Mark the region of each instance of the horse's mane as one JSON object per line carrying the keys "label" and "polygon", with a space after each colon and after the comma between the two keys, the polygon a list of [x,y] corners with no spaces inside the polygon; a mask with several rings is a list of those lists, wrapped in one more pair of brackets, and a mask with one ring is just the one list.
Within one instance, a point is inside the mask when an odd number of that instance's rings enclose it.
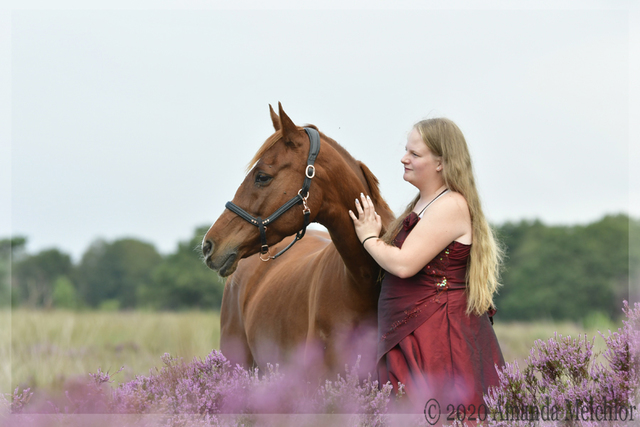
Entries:
{"label": "horse's mane", "polygon": [[[382,197],[379,187],[379,182],[377,178],[364,163],[356,159],[343,147],[336,141],[319,131],[315,125],[308,124],[304,127],[310,127],[318,131],[323,139],[333,147],[344,160],[348,163],[364,185],[369,189],[370,196],[374,204],[381,212],[385,211],[391,213],[391,221],[393,218],[393,214],[390,208],[386,202]],[[282,138],[282,130],[277,130],[263,143],[247,166],[247,172],[252,168],[273,145]],[[383,216],[383,229],[387,224]]]}
{"label": "horse's mane", "polygon": [[357,161],[363,174],[370,192],[370,196],[376,208],[376,210],[380,212],[382,219],[382,225],[381,236],[386,232],[386,228],[388,224],[395,219],[395,216],[387,203],[382,196],[379,187],[379,182],[377,178],[363,162]]}
{"label": "horse's mane", "polygon": [[[369,194],[374,204],[381,212],[384,210],[392,212],[386,201],[382,197],[379,187],[379,182],[377,178],[364,163],[356,159],[343,147],[337,142],[331,138],[321,133],[321,134],[326,140],[345,160],[353,169],[356,174],[361,180],[365,186],[369,189]],[[384,218],[383,219],[383,223],[385,223]]]}

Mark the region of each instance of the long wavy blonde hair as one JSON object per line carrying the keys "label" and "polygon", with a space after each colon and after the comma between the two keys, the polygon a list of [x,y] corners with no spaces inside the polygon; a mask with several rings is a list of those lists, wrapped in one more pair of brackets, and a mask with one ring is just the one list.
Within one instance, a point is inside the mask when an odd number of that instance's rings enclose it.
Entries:
{"label": "long wavy blonde hair", "polygon": [[[418,122],[414,126],[430,150],[436,155],[442,158],[443,168],[442,172],[445,185],[451,190],[459,193],[466,199],[471,217],[473,241],[467,273],[467,314],[481,315],[494,306],[493,296],[500,285],[499,278],[503,255],[503,251],[484,215],[475,183],[470,155],[464,136],[456,124],[445,118],[434,118]],[[420,197],[419,193],[414,200],[408,205],[404,213],[391,223],[382,238],[386,243],[391,244],[399,231],[405,217],[411,213]]]}

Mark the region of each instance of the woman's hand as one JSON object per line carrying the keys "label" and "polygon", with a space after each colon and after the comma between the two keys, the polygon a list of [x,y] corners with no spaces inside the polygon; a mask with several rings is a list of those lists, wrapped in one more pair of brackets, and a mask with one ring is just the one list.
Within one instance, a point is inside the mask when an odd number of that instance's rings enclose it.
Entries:
{"label": "woman's hand", "polygon": [[349,214],[354,223],[356,234],[361,242],[366,238],[372,236],[378,237],[382,228],[381,217],[376,213],[372,202],[369,196],[365,196],[361,192],[361,202],[357,199],[355,200],[356,210],[358,215],[357,218],[353,211],[349,210]]}

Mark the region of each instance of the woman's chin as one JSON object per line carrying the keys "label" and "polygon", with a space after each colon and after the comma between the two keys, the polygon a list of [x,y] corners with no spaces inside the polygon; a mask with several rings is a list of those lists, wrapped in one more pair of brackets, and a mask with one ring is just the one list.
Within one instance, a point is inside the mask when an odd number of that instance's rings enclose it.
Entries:
{"label": "woman's chin", "polygon": [[405,175],[403,176],[403,180],[411,184],[411,185],[416,186],[415,179],[413,179],[413,177]]}

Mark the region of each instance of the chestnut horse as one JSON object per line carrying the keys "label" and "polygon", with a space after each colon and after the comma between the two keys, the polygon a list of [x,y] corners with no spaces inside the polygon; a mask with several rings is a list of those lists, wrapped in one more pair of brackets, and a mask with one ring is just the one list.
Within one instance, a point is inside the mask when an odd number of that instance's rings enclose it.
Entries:
{"label": "chestnut horse", "polygon": [[[223,276],[229,276],[225,286],[221,310],[221,351],[232,363],[263,368],[269,363],[286,363],[302,346],[308,358],[312,347],[321,351],[319,367],[327,372],[336,372],[347,363],[353,364],[355,353],[374,360],[379,267],[362,246],[356,235],[347,210],[354,208],[355,199],[362,193],[370,195],[382,220],[384,230],[394,215],[380,193],[377,179],[365,165],[355,159],[335,141],[319,132],[320,148],[314,166],[315,170],[304,205],[310,212],[308,220],[324,225],[329,232],[310,231],[279,258],[270,260],[259,252],[266,236],[266,243],[275,254],[294,240],[290,236],[304,227],[303,206],[297,204],[266,226],[262,239],[254,220],[269,217],[300,191],[305,175],[310,176],[307,160],[310,149],[310,137],[304,129],[295,125],[279,105],[279,116],[270,108],[275,133],[266,140],[251,162],[252,167],[227,208],[204,236],[202,248],[206,264]],[[262,263],[260,255],[268,261]]]}

